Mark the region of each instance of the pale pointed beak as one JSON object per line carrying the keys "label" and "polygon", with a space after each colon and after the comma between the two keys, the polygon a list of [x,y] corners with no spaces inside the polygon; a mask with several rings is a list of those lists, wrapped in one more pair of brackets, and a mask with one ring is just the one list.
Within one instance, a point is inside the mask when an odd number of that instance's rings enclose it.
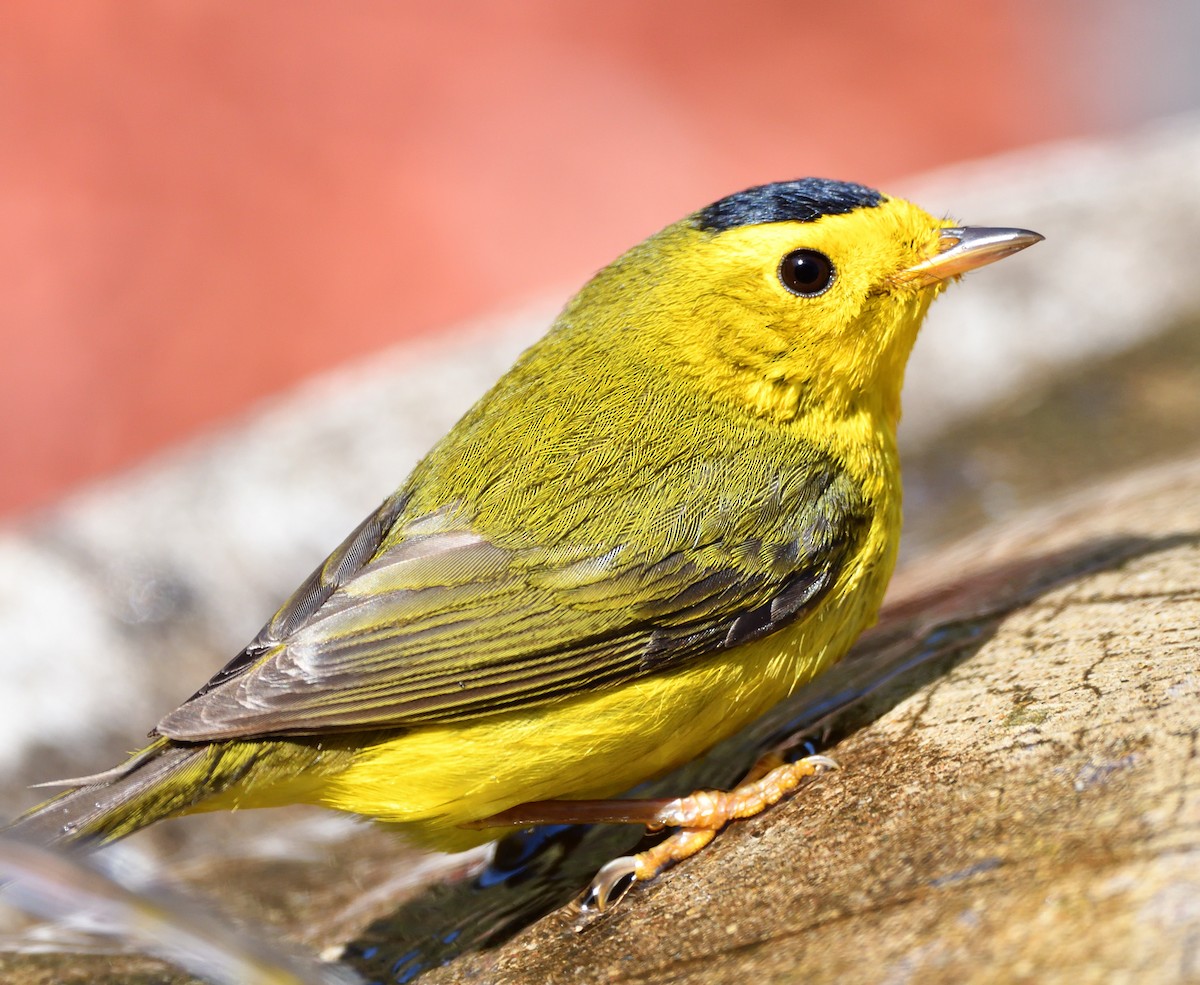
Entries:
{"label": "pale pointed beak", "polygon": [[894,278],[894,283],[916,286],[924,286],[948,279],[1014,254],[1044,239],[1042,235],[1025,229],[980,227],[955,227],[941,229],[938,254],[900,272]]}

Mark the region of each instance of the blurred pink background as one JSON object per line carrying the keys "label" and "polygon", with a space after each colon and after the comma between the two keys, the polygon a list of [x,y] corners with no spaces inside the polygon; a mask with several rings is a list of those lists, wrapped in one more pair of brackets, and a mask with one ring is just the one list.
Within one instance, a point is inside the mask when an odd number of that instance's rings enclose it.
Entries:
{"label": "blurred pink background", "polygon": [[373,2],[98,2],[7,5],[0,40],[0,331],[5,356],[0,362],[0,514],[16,515],[230,417],[262,397],[329,366],[554,289],[566,294],[593,270],[652,231],[723,194],[759,182],[816,173],[881,185],[901,175],[1038,142],[1118,128],[1175,107],[1176,87],[1137,89],[1139,67],[1174,51],[1171,30],[1149,39],[1108,16],[1118,5],[1015,1],[1004,4],[849,2],[826,6],[761,0],[740,3],[614,0],[602,5]]}

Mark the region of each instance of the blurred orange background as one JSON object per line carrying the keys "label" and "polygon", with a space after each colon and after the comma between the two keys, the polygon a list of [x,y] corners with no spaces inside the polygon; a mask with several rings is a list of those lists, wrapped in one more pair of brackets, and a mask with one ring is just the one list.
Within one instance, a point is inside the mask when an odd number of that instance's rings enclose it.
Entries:
{"label": "blurred orange background", "polygon": [[[1097,15],[1111,4],[846,2],[835,4],[612,1],[588,6],[552,0],[511,4],[269,0],[154,3],[113,0],[66,5],[7,4],[0,45],[0,265],[2,273],[0,391],[0,512],[12,516],[238,413],[261,398],[323,368],[555,289],[565,297],[589,273],[650,232],[723,194],[757,182],[814,174],[884,185],[902,175],[1049,139],[1122,126],[1157,108],[1130,96],[1125,83],[1154,52]],[[1110,60],[1118,48],[1134,65]]]}

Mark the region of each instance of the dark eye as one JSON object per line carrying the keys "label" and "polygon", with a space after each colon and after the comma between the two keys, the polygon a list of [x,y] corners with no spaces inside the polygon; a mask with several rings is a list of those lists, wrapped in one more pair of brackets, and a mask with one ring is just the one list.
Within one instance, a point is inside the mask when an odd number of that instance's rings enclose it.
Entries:
{"label": "dark eye", "polygon": [[785,288],[794,294],[804,297],[812,297],[822,294],[831,286],[835,276],[834,266],[828,257],[821,253],[811,249],[799,249],[786,254],[781,261],[778,272],[779,279]]}

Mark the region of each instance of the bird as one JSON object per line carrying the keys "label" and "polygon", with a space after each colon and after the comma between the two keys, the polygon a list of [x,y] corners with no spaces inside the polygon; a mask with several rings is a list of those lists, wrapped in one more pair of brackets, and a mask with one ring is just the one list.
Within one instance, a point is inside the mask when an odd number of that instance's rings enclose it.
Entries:
{"label": "bird", "polygon": [[456,851],[495,837],[513,822],[594,818],[587,804],[614,804],[618,820],[646,820],[621,794],[706,752],[833,664],[876,617],[895,564],[901,527],[901,478],[896,442],[905,367],[928,307],[957,276],[1042,240],[1028,229],[964,226],[856,182],[806,178],[760,185],[726,196],[649,237],[593,276],[536,342],[273,614],[252,642],[152,729],[149,743],[112,770],[61,782],[67,789],[14,822],[11,833],[45,843],[106,844],[170,816],[308,802],[392,825],[420,846]]}

